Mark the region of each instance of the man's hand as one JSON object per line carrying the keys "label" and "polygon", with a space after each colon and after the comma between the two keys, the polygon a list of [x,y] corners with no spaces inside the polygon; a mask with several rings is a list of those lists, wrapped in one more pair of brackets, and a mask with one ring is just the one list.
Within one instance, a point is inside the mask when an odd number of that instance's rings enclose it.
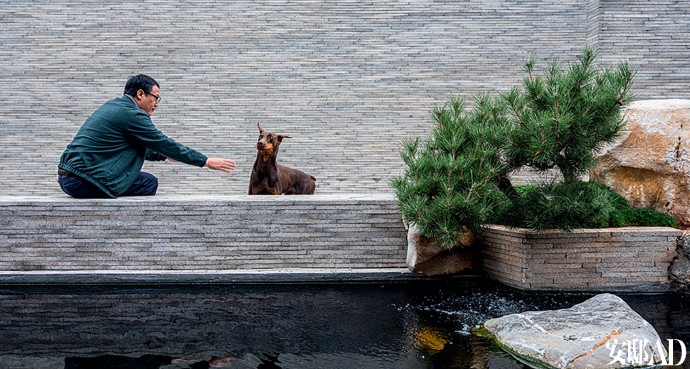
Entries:
{"label": "man's hand", "polygon": [[205,167],[214,170],[219,170],[225,172],[229,172],[235,169],[236,165],[235,161],[230,160],[222,158],[208,158]]}

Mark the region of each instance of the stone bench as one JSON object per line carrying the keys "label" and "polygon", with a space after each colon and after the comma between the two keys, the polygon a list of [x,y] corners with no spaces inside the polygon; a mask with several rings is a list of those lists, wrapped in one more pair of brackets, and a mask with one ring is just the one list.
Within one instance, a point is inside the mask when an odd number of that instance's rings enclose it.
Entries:
{"label": "stone bench", "polygon": [[253,196],[194,197],[190,196],[78,200],[67,197],[0,197],[0,283],[71,281],[83,283],[110,281],[145,281],[149,280],[201,282],[206,281],[232,281],[257,273],[269,278],[275,276],[312,279],[331,274],[349,275],[370,274],[376,271],[397,274],[411,274],[405,269],[406,233],[393,194],[369,195]]}

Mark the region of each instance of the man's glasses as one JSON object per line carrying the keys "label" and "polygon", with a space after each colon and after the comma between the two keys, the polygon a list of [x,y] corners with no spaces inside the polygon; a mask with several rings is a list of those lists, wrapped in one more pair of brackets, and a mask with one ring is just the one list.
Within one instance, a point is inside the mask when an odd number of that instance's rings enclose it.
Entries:
{"label": "man's glasses", "polygon": [[153,94],[148,92],[145,92],[145,94],[152,96],[155,98],[157,103],[159,103],[161,101],[161,97],[158,95]]}

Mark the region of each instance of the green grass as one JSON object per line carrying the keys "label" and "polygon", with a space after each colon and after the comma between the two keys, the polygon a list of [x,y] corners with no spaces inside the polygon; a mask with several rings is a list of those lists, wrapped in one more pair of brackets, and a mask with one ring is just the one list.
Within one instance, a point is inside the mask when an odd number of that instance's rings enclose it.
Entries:
{"label": "green grass", "polygon": [[631,207],[624,198],[605,186],[589,182],[576,181],[571,183],[562,182],[540,187],[531,185],[521,186],[516,186],[518,196],[514,199],[505,198],[503,204],[493,216],[492,223],[539,230],[552,229],[560,229],[567,231],[577,228],[601,228],[635,226],[659,226],[676,227],[676,220],[669,215],[648,209]]}

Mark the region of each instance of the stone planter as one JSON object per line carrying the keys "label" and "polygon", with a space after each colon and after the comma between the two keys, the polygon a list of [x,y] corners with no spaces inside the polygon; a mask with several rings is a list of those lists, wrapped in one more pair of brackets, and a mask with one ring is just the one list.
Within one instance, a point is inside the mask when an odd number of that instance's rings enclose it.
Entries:
{"label": "stone planter", "polygon": [[479,268],[485,275],[508,285],[524,289],[543,290],[600,290],[663,291],[669,288],[669,267],[676,254],[677,239],[682,235],[682,231],[666,227],[636,227],[574,230],[571,234],[556,230],[540,232],[527,229],[492,225],[483,230],[480,248]]}

